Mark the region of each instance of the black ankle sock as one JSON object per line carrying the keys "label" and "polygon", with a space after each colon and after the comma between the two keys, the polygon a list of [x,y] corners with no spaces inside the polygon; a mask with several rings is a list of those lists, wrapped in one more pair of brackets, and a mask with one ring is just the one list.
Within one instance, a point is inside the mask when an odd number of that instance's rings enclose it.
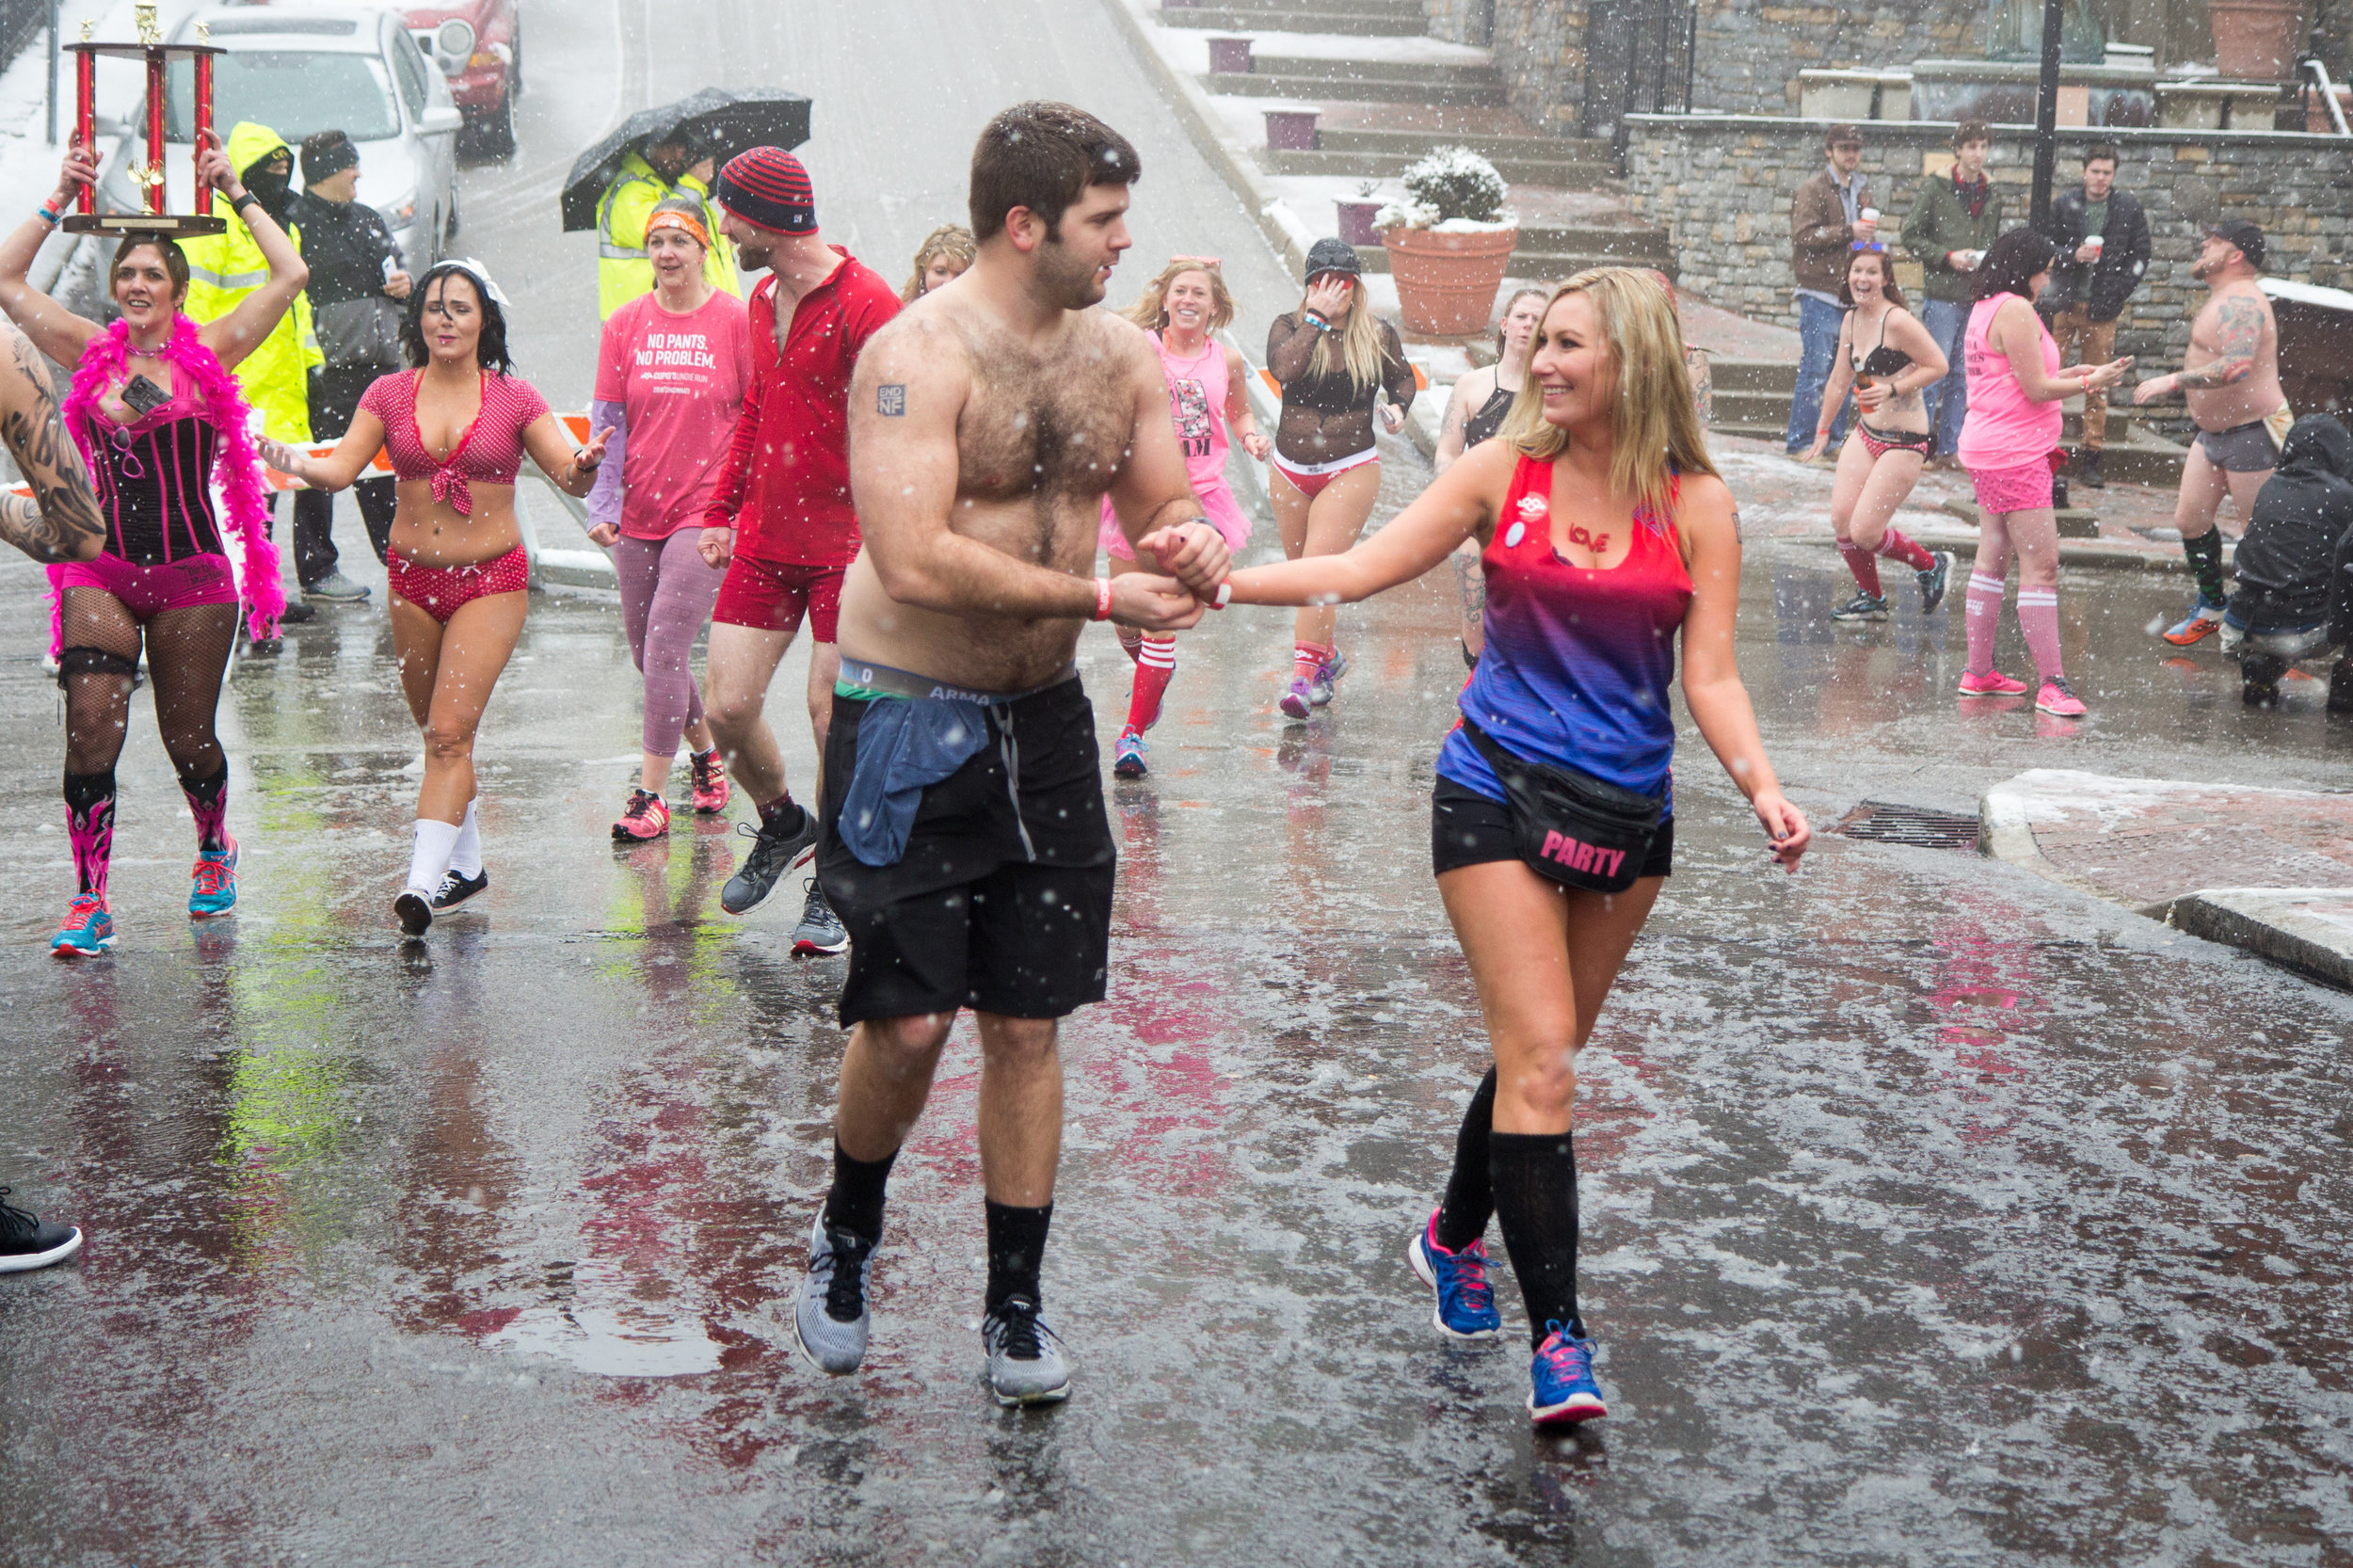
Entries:
{"label": "black ankle sock", "polygon": [[824,1219],[828,1228],[849,1231],[872,1245],[881,1236],[887,1182],[897,1150],[876,1161],[860,1160],[847,1155],[837,1142],[834,1152],[834,1180],[824,1206]]}
{"label": "black ankle sock", "polygon": [[762,832],[784,833],[797,831],[801,824],[801,810],[788,792],[774,801],[759,807]]}
{"label": "black ankle sock", "polygon": [[2211,604],[2224,603],[2226,600],[2222,572],[2221,537],[2217,529],[2210,527],[2207,532],[2195,537],[2185,537],[2182,545],[2202,600]]}
{"label": "black ankle sock", "polygon": [[1038,1208],[1013,1207],[984,1199],[988,1250],[988,1275],[985,1302],[992,1309],[1013,1295],[1024,1296],[1033,1304],[1041,1302],[1040,1263],[1052,1212],[1052,1204]]}
{"label": "black ankle sock", "polygon": [[1489,1138],[1494,1205],[1515,1277],[1520,1285],[1529,1319],[1531,1346],[1543,1342],[1546,1322],[1556,1322],[1583,1336],[1575,1288],[1578,1227],[1575,1164],[1569,1133],[1532,1135],[1492,1132]]}
{"label": "black ankle sock", "polygon": [[1454,1162],[1436,1222],[1436,1242],[1449,1251],[1457,1251],[1481,1238],[1494,1210],[1490,1165],[1490,1137],[1497,1079],[1495,1069],[1490,1068],[1476,1090],[1458,1130]]}

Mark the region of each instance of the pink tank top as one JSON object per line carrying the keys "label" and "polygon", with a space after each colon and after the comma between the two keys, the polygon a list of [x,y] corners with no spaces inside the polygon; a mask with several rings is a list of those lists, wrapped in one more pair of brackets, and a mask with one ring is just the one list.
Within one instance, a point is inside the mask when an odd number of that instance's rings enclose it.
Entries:
{"label": "pink tank top", "polygon": [[416,392],[423,371],[401,372],[380,377],[371,385],[358,406],[376,414],[386,427],[385,448],[399,480],[430,479],[434,499],[447,502],[459,515],[472,515],[471,482],[513,486],[524,456],[521,432],[549,409],[543,398],[529,382],[487,371],[482,372],[480,410],[446,459],[437,459],[424,443],[415,414]]}
{"label": "pink tank top", "polygon": [[[2021,297],[2006,292],[1977,303],[1971,310],[1962,339],[1967,406],[1957,455],[1969,469],[2000,470],[2042,461],[2060,442],[2065,416],[2059,401],[2039,402],[2027,397],[2007,358],[1987,340],[1993,317],[2005,301]],[[2053,337],[2030,310],[2038,330],[2044,376],[2051,376],[2060,368],[2060,352]]]}

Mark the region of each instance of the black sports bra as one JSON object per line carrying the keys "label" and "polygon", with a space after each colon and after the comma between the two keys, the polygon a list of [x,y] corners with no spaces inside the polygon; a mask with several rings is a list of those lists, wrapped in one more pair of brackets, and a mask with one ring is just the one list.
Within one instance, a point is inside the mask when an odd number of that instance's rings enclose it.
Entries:
{"label": "black sports bra", "polygon": [[1913,362],[1911,357],[1899,350],[1885,345],[1887,315],[1881,314],[1880,343],[1856,367],[1856,374],[1875,378],[1892,377],[1911,366]]}
{"label": "black sports bra", "polygon": [[1467,418],[1465,424],[1464,442],[1466,449],[1496,435],[1508,415],[1515,396],[1514,392],[1498,385],[1481,407]]}

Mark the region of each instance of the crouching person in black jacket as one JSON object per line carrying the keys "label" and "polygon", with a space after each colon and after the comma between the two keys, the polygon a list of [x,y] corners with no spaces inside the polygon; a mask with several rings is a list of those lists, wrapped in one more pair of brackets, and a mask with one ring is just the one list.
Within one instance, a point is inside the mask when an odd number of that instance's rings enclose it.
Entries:
{"label": "crouching person in black jacket", "polygon": [[[411,284],[388,226],[376,209],[355,200],[360,171],[358,152],[343,130],[327,130],[306,138],[299,153],[305,190],[294,200],[315,330],[326,362],[310,373],[308,393],[313,439],[325,443],[341,440],[362,395],[377,376],[403,369],[398,332]],[[297,575],[308,598],[352,601],[367,598],[368,590],[341,574],[331,535],[332,495],[305,489],[296,495],[295,512]],[[352,487],[375,554],[384,562],[396,506],[392,476],[362,478]]]}
{"label": "crouching person in black jacket", "polygon": [[[2151,254],[2150,233],[2144,211],[2135,196],[2114,186],[2119,156],[2114,145],[2099,142],[2085,152],[2082,186],[2057,196],[2043,229],[2057,248],[2050,287],[2037,305],[2045,314],[2065,363],[2101,364],[2114,360],[2118,317],[2145,275]],[[2106,399],[2103,392],[2086,399],[2079,456],[2070,467],[2071,479],[2092,488],[2105,487],[2100,466],[2106,432]]]}
{"label": "crouching person in black jacket", "polygon": [[2334,645],[2341,652],[2330,678],[2329,711],[2353,712],[2353,435],[2329,414],[2298,419],[2282,445],[2278,467],[2260,491],[2234,559],[2234,582],[2221,631],[2221,647],[2240,659],[2243,698],[2249,705],[2275,705],[2281,680],[2293,661],[2315,656]]}

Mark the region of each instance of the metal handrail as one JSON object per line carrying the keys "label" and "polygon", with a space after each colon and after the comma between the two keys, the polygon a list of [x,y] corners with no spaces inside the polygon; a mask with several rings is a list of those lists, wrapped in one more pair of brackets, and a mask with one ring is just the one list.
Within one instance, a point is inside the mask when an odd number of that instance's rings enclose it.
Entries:
{"label": "metal handrail", "polygon": [[2322,97],[2337,136],[2353,137],[2353,128],[2348,127],[2347,119],[2339,102],[2335,87],[2324,62],[2316,57],[2307,57],[2299,62],[2299,70],[2310,74]]}

